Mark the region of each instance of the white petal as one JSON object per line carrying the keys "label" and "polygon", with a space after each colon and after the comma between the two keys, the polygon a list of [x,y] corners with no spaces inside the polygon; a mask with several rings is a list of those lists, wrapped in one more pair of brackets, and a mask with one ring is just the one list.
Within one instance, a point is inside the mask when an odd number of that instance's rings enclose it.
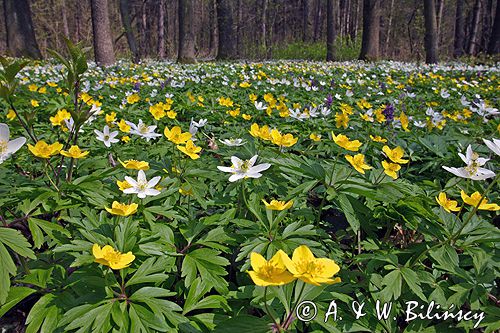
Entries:
{"label": "white petal", "polygon": [[128,188],[124,190],[123,189],[123,193],[128,194],[133,194],[138,193],[138,189],[133,187],[132,188]]}
{"label": "white petal", "polygon": [[242,164],[243,161],[237,157],[236,156],[232,156],[231,158],[231,162],[233,166],[238,167]]}
{"label": "white petal", "polygon": [[254,172],[246,174],[246,177],[253,178],[259,178],[263,175],[262,174],[257,172]]}
{"label": "white petal", "polygon": [[130,177],[129,176],[125,176],[125,181],[133,187],[137,187],[138,183],[137,185],[137,181]]}
{"label": "white petal", "polygon": [[145,195],[154,196],[159,195],[161,192],[155,189],[147,189],[144,191]]}
{"label": "white petal", "polygon": [[252,167],[255,163],[258,157],[258,155],[254,155],[249,161],[249,167]]}
{"label": "white petal", "polygon": [[10,136],[10,131],[8,125],[4,123],[0,123],[0,141],[8,141]]}
{"label": "white petal", "polygon": [[147,181],[145,173],[143,170],[139,170],[138,175],[137,182],[145,182]]}
{"label": "white petal", "polygon": [[152,188],[152,187],[156,186],[161,179],[161,176],[157,176],[153,178],[148,182],[148,187]]}
{"label": "white petal", "polygon": [[442,168],[450,172],[459,177],[466,178],[470,178],[470,175],[462,168],[458,168],[442,166]]}
{"label": "white petal", "polygon": [[259,172],[264,171],[270,168],[271,166],[271,164],[267,163],[262,163],[264,164],[260,164],[251,168],[250,168],[249,172]]}
{"label": "white petal", "polygon": [[144,199],[146,196],[146,194],[143,190],[142,192],[138,192],[137,194],[138,198]]}
{"label": "white petal", "polygon": [[229,179],[230,182],[234,182],[245,177],[245,175],[243,174],[234,174],[230,176]]}
{"label": "white petal", "polygon": [[18,150],[25,144],[26,140],[26,138],[22,137],[20,137],[8,142],[7,147],[7,152],[11,154],[12,154]]}
{"label": "white petal", "polygon": [[236,171],[235,169],[231,167],[217,166],[217,168],[221,171],[226,172],[230,172],[232,173]]}
{"label": "white petal", "polygon": [[496,139],[493,139],[493,141],[483,139],[484,143],[486,144],[488,148],[496,154],[500,156],[500,140]]}

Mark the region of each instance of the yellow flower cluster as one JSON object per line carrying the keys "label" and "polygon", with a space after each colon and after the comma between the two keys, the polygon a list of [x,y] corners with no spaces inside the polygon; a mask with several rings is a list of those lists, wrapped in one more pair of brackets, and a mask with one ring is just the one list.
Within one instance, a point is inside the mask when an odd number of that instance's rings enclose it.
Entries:
{"label": "yellow flower cluster", "polygon": [[252,252],[250,257],[251,265],[253,270],[248,272],[253,282],[259,286],[275,286],[287,284],[297,279],[299,279],[306,283],[318,286],[322,284],[332,284],[342,282],[339,277],[333,278],[333,276],[339,272],[340,268],[333,260],[326,258],[315,258],[308,246],[302,245],[295,249],[291,260],[284,251],[280,250],[268,261],[260,254],[256,252]]}

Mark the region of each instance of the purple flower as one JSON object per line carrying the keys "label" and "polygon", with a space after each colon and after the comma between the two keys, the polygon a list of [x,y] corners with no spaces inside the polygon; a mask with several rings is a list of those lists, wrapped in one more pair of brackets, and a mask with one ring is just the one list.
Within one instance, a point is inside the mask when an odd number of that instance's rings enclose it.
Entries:
{"label": "purple flower", "polygon": [[331,94],[328,94],[325,100],[325,106],[329,107],[331,106],[333,102],[333,98]]}
{"label": "purple flower", "polygon": [[134,86],[133,90],[135,91],[139,91],[140,89],[140,84],[141,86],[140,82],[136,82],[134,85]]}
{"label": "purple flower", "polygon": [[394,119],[394,108],[392,104],[388,104],[385,109],[384,109],[382,113],[386,117],[386,121],[387,123],[391,123]]}

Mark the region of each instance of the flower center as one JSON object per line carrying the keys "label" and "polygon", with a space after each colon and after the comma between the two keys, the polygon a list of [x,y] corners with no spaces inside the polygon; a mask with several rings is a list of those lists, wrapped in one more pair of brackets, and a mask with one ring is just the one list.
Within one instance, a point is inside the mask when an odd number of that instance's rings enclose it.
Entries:
{"label": "flower center", "polygon": [[5,141],[0,140],[0,154],[6,153],[7,151],[7,142]]}
{"label": "flower center", "polygon": [[109,262],[115,262],[119,261],[121,256],[120,253],[114,250],[112,252],[108,252],[103,258]]}
{"label": "flower center", "polygon": [[144,180],[142,181],[138,181],[137,184],[137,188],[141,191],[145,191],[148,187],[147,188],[148,182]]}
{"label": "flower center", "polygon": [[109,135],[104,135],[104,140],[107,141],[111,138],[110,137]]}
{"label": "flower center", "polygon": [[138,127],[140,133],[143,134],[147,134],[149,132],[148,128],[149,127],[143,124],[140,124]]}
{"label": "flower center", "polygon": [[241,164],[239,170],[240,168],[241,172],[247,172],[249,170],[250,166],[249,164],[250,164],[248,160],[246,161],[245,161]]}

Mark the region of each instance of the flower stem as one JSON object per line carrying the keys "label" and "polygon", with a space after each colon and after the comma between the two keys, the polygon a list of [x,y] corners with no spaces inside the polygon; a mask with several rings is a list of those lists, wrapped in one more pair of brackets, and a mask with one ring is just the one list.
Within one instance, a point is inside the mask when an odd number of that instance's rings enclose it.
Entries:
{"label": "flower stem", "polygon": [[264,289],[264,306],[268,315],[269,315],[273,322],[275,326],[276,327],[280,327],[276,320],[271,313],[268,307],[267,302],[267,286],[265,286]]}

